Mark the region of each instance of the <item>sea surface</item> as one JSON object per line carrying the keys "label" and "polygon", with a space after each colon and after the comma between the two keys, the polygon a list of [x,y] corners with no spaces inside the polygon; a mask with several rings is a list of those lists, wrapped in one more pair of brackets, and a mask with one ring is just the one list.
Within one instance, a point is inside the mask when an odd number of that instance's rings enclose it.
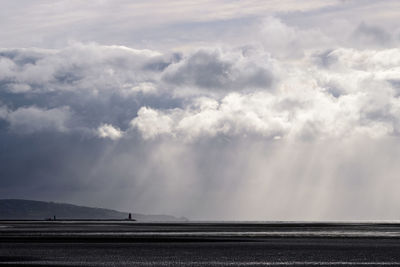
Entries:
{"label": "sea surface", "polygon": [[130,221],[0,221],[0,265],[17,266],[390,266],[400,266],[400,223],[396,222],[222,222],[149,223]]}

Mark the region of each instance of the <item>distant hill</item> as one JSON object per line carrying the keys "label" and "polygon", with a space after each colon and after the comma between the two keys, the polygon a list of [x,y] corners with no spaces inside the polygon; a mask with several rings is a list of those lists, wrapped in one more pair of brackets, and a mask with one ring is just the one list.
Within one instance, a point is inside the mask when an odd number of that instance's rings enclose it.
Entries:
{"label": "distant hill", "polygon": [[[39,220],[51,218],[55,215],[57,219],[124,219],[128,218],[128,213],[109,209],[97,208],[81,206],[63,203],[47,202],[30,200],[14,199],[0,199],[0,220],[10,220],[14,219],[19,220]],[[148,215],[132,213],[132,219],[139,221],[186,221],[186,218],[178,218],[168,215]]]}

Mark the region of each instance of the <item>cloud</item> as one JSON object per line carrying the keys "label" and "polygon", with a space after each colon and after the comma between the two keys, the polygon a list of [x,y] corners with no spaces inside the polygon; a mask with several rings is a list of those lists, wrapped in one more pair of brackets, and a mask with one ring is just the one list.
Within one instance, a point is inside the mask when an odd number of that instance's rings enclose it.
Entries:
{"label": "cloud", "polygon": [[141,130],[145,139],[152,138],[165,133],[171,133],[171,125],[173,121],[166,115],[160,114],[160,112],[150,108],[142,107],[138,112],[138,117],[137,117],[131,121],[131,126],[136,127]]}
{"label": "cloud", "polygon": [[261,21],[259,26],[260,36],[259,36],[262,46],[269,52],[276,57],[283,58],[302,58],[309,49],[313,50],[335,46],[334,41],[330,36],[326,35],[318,28],[306,29],[302,29],[295,26],[291,27],[278,18],[274,17],[267,17]]}
{"label": "cloud", "polygon": [[262,65],[257,63],[252,57],[244,56],[242,51],[231,51],[227,53],[223,53],[217,50],[211,51],[203,50],[199,50],[180,62],[169,66],[164,75],[164,80],[176,86],[194,86],[216,91],[221,90],[243,90],[249,88],[258,88],[269,89],[273,81],[273,75],[271,69],[271,64],[268,60],[268,55],[264,55],[264,60]]}
{"label": "cloud", "polygon": [[[178,0],[171,1],[167,4],[163,1],[130,1],[122,0],[114,1],[106,0],[94,3],[62,0],[57,3],[47,0],[38,0],[34,4],[30,1],[24,1],[17,3],[4,3],[4,11],[0,14],[7,22],[0,27],[0,36],[2,47],[19,47],[23,46],[50,47],[62,47],[72,40],[87,42],[93,41],[107,44],[111,42],[133,46],[133,44],[162,46],[169,43],[176,43],[172,39],[183,40],[179,33],[174,32],[176,28],[185,27],[194,23],[217,23],[221,21],[232,21],[245,18],[264,16],[273,12],[302,11],[312,10],[340,4],[340,1],[334,0],[325,1],[309,0],[300,2],[292,0],[278,1],[274,0],[270,1],[255,0],[250,2],[205,0],[199,1],[187,1],[183,2]],[[60,29],[71,29],[62,33]],[[31,25],[28,30],[24,25]]]}
{"label": "cloud", "polygon": [[[35,49],[30,50],[26,49],[15,50],[3,49],[0,54],[4,67],[4,79],[9,90],[18,92],[18,88],[23,85],[31,91],[41,91],[72,90],[77,87],[80,90],[84,90],[88,93],[97,94],[96,87],[101,87],[102,90],[111,89],[117,85],[127,87],[130,83],[132,87],[141,82],[152,81],[148,73],[146,76],[146,71],[141,71],[141,76],[136,76],[134,71],[144,67],[144,65],[154,61],[156,57],[161,55],[157,52],[148,50],[137,50],[121,46],[103,46],[92,44],[86,45],[77,44],[62,50],[42,50],[37,52]],[[125,70],[129,67],[128,71]]]}
{"label": "cloud", "polygon": [[112,140],[117,140],[123,136],[123,133],[120,129],[116,128],[109,124],[104,124],[100,126],[97,128],[99,137],[104,138],[109,138]]}
{"label": "cloud", "polygon": [[380,46],[389,44],[392,40],[392,36],[383,29],[379,27],[375,26],[368,25],[363,22],[356,28],[356,29],[353,34],[353,38],[362,45],[378,45]]}
{"label": "cloud", "polygon": [[87,132],[95,132],[100,124],[110,124],[122,129],[128,127],[129,122],[138,110],[139,101],[152,102],[159,87],[159,81],[162,69],[151,69],[148,65],[163,62],[169,65],[170,55],[162,55],[158,52],[147,50],[137,50],[121,46],[104,46],[93,44],[76,44],[61,50],[17,49],[2,49],[0,53],[0,60],[3,70],[0,82],[2,101],[5,107],[13,111],[30,107],[34,110],[57,110],[65,106],[74,114],[68,124],[63,126],[65,130],[69,129]]}
{"label": "cloud", "polygon": [[[259,135],[270,138],[278,136],[293,139],[310,139],[343,138],[354,135],[363,134],[372,137],[398,135],[398,118],[399,102],[396,96],[396,84],[391,81],[398,79],[397,67],[400,53],[397,49],[388,49],[380,51],[368,50],[361,51],[350,49],[338,48],[322,54],[311,55],[302,62],[305,70],[287,65],[281,60],[275,69],[286,73],[276,72],[281,81],[274,84],[276,88],[265,92],[263,87],[257,91],[228,93],[221,98],[197,96],[193,95],[190,101],[186,101],[186,107],[161,110],[145,107],[140,109],[137,117],[132,120],[131,126],[138,129],[146,139],[162,135],[166,135],[183,140],[191,140],[206,136],[213,137],[220,135],[232,136]],[[189,71],[182,67],[178,72],[184,75]],[[322,58],[325,64],[315,59]]]}
{"label": "cloud", "polygon": [[9,122],[11,130],[17,133],[24,134],[30,134],[35,132],[44,131],[53,131],[64,132],[68,130],[67,124],[69,119],[71,118],[71,113],[68,107],[62,107],[44,110],[34,106],[24,108],[22,107],[10,112],[3,117]]}
{"label": "cloud", "polygon": [[185,109],[176,109],[165,111],[159,111],[145,107],[140,109],[136,118],[132,120],[131,125],[139,130],[145,139],[153,138],[162,135],[167,135],[175,137],[181,140],[195,140],[202,137],[213,137],[217,135],[224,135],[228,136],[254,134],[272,138],[284,134],[286,126],[288,128],[287,113],[272,114],[271,105],[272,100],[270,96],[261,94],[246,96],[238,94],[230,94],[222,99],[220,103],[212,99],[203,98],[195,100],[193,104]]}
{"label": "cloud", "polygon": [[[4,197],[21,197],[72,202],[146,213],[169,213],[199,219],[300,219],[395,219],[400,203],[396,189],[400,109],[399,86],[400,51],[394,38],[385,39],[385,32],[391,36],[396,32],[396,23],[391,20],[387,6],[396,5],[392,0],[379,5],[369,1],[362,9],[358,2],[285,1],[258,3],[260,7],[275,5],[277,10],[291,10],[265,17],[247,3],[229,2],[229,6],[218,4],[215,11],[202,18],[199,12],[189,24],[190,16],[175,18],[159,8],[164,17],[156,17],[155,21],[138,21],[137,29],[146,24],[143,32],[165,20],[170,22],[139,36],[129,20],[134,3],[123,2],[125,15],[115,23],[116,17],[107,10],[110,4],[107,0],[101,8],[72,1],[66,5],[66,14],[77,14],[59,22],[75,32],[58,39],[43,15],[38,22],[50,32],[37,37],[44,40],[34,41],[41,48],[0,48],[0,162],[0,195]],[[386,10],[385,19],[375,20],[370,9],[377,6]],[[179,7],[193,15],[196,6],[205,6],[206,1]],[[63,6],[56,4],[42,10],[47,14]],[[18,37],[8,39],[17,42],[19,37],[27,41],[29,35],[19,33]],[[238,4],[244,8],[242,14],[233,12]],[[360,43],[355,35],[368,39],[372,42]],[[72,36],[82,42],[64,41]],[[92,23],[83,23],[77,18],[85,18]],[[125,41],[110,36],[117,36],[127,36]],[[349,15],[347,8],[360,16]],[[79,22],[83,27],[69,28]],[[82,7],[81,13],[76,13],[77,7]],[[1,32],[2,37],[12,32]],[[151,2],[140,3],[147,7]]]}

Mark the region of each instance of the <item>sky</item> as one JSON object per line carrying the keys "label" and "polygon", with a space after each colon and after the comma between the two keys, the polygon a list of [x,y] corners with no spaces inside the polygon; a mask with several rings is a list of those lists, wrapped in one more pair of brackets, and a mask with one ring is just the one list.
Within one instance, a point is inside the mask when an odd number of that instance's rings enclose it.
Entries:
{"label": "sky", "polygon": [[19,198],[63,202],[116,209],[129,212],[183,216],[197,220],[400,220],[400,47],[400,2],[396,0],[246,0],[170,0],[88,0],[28,0],[12,1],[0,0],[0,166],[0,198]]}

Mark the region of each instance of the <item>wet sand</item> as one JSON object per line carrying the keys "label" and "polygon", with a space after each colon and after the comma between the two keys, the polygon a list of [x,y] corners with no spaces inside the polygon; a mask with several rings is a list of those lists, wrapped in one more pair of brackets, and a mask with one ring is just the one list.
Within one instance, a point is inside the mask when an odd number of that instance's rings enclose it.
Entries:
{"label": "wet sand", "polygon": [[0,223],[0,265],[19,266],[315,266],[400,266],[400,225],[392,223],[353,223],[349,224],[325,223],[142,223],[126,221],[4,221]]}

